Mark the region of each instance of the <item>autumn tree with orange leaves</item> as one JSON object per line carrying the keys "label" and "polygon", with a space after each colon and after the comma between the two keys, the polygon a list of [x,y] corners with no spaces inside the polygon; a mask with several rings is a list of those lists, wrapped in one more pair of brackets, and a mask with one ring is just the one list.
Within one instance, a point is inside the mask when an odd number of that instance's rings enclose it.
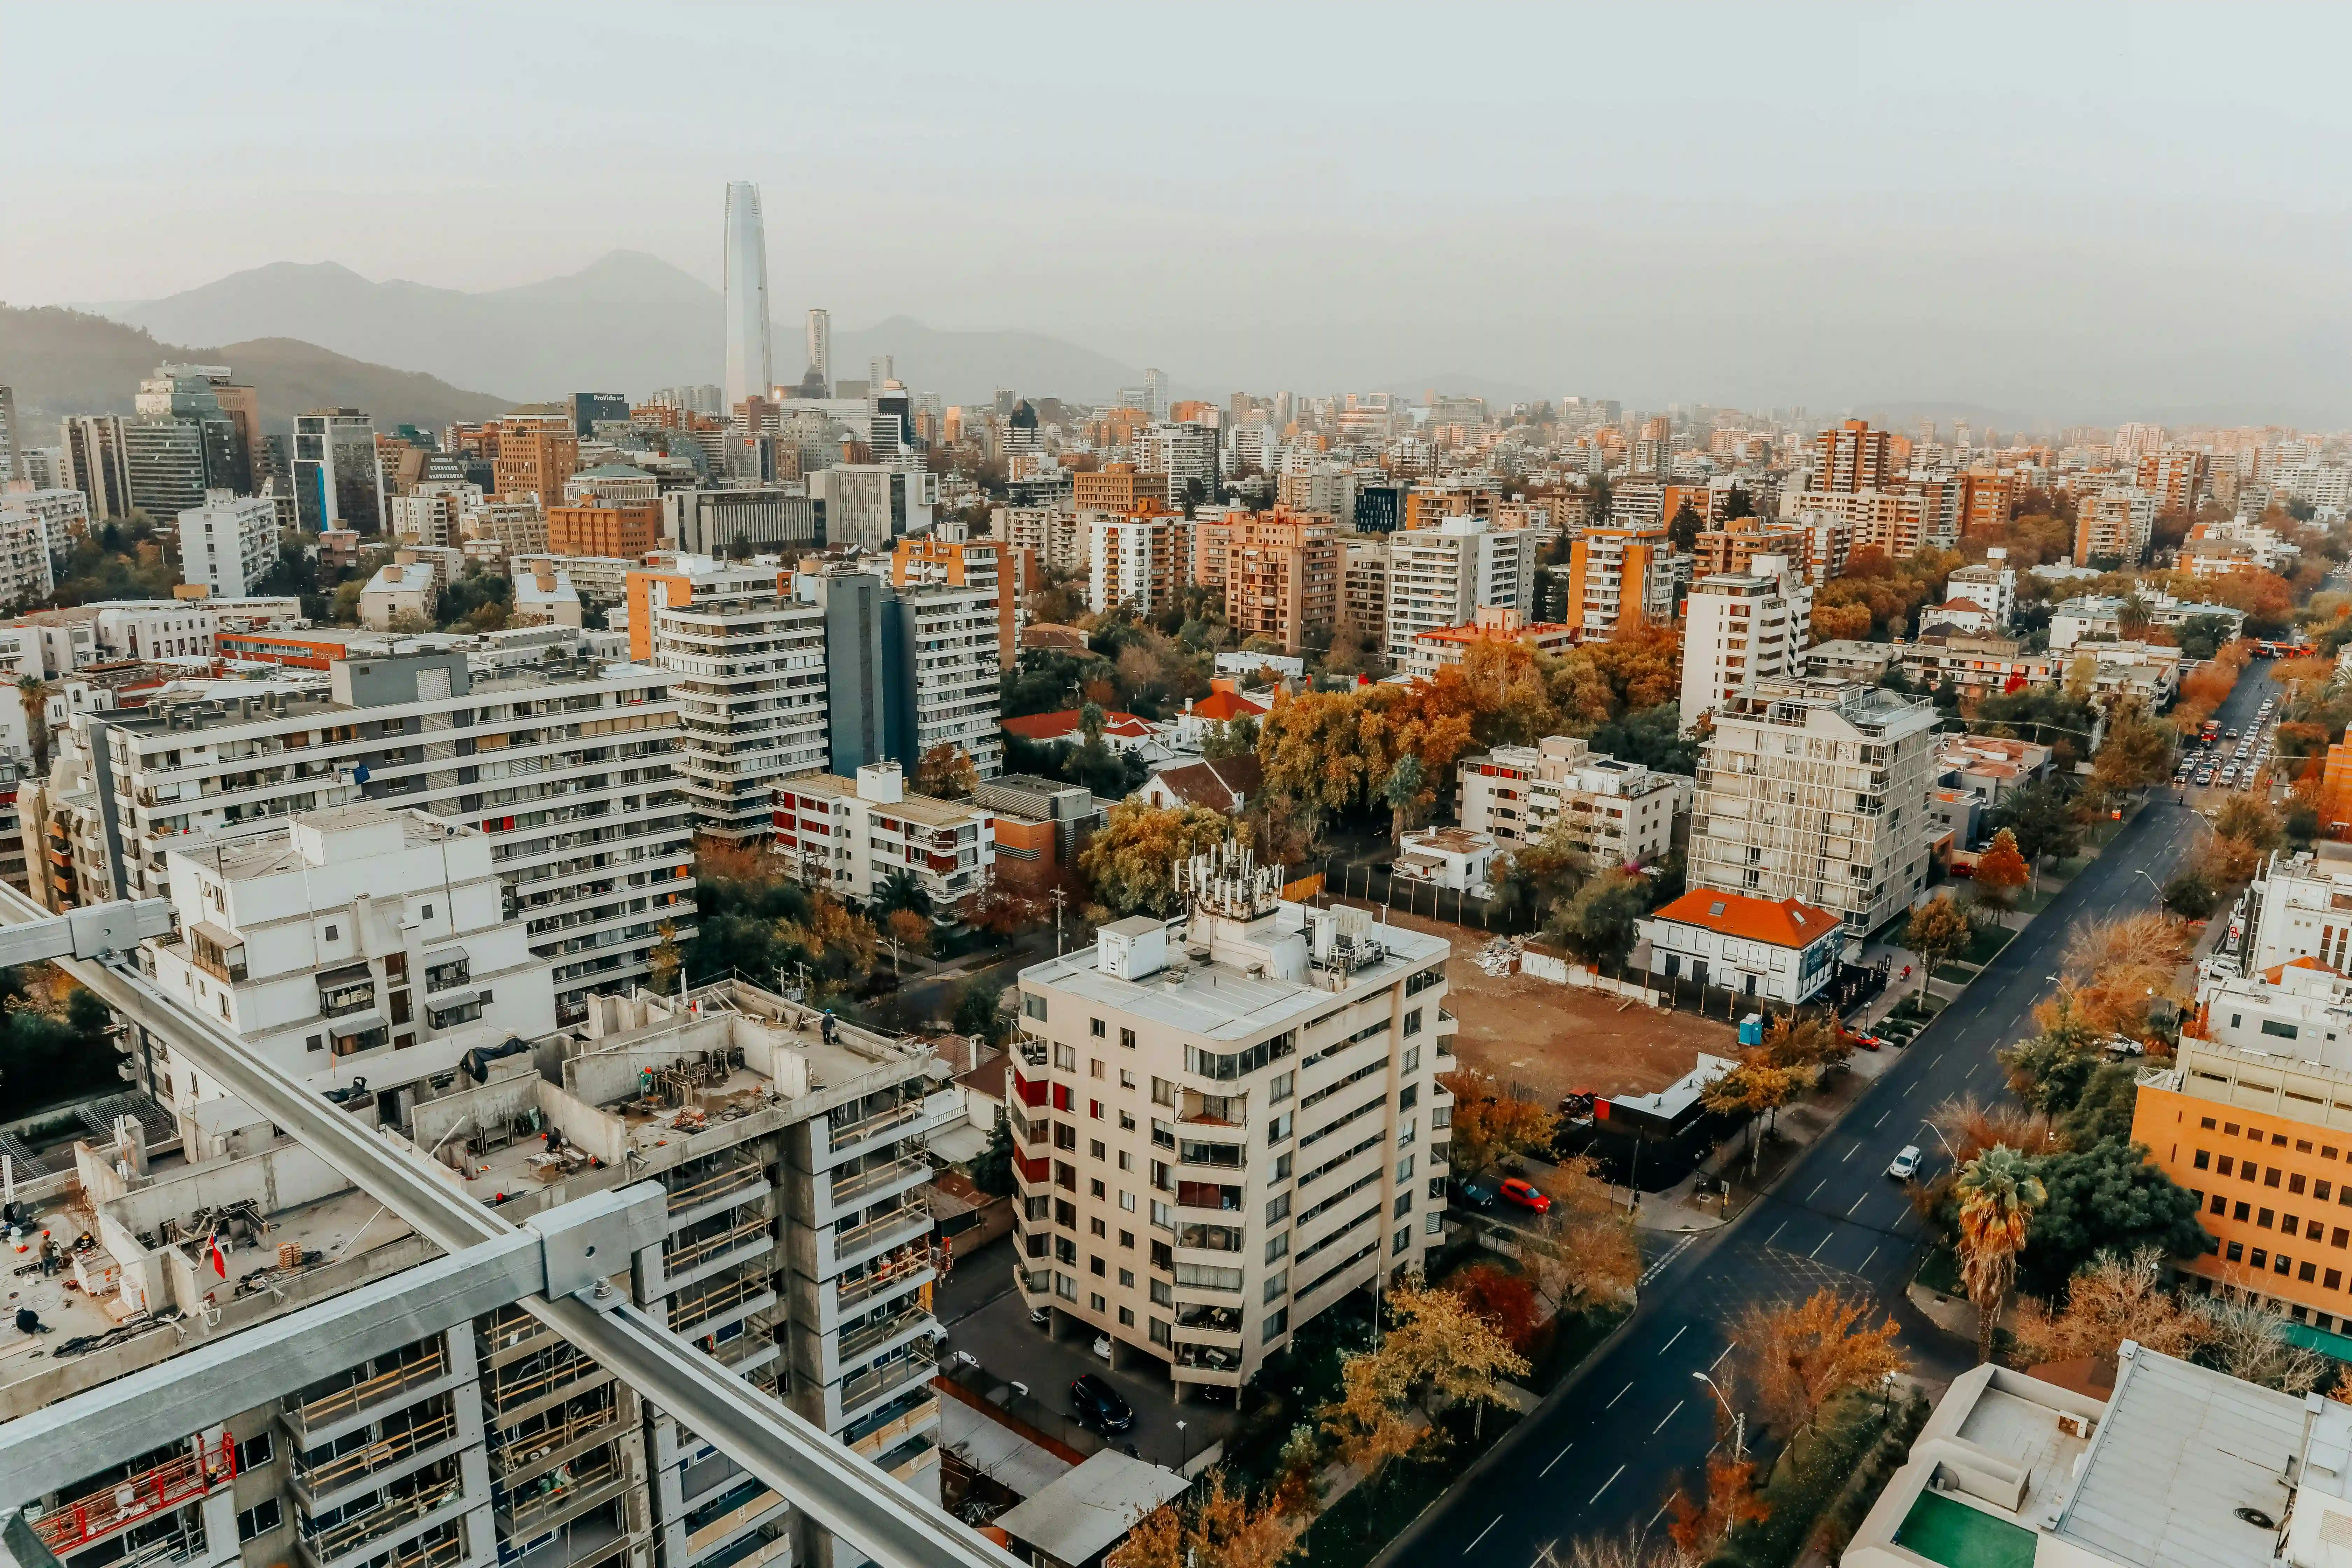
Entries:
{"label": "autumn tree with orange leaves", "polygon": [[1276,1568],[1301,1550],[1301,1540],[1315,1517],[1311,1507],[1287,1507],[1281,1484],[1255,1499],[1245,1489],[1229,1485],[1223,1467],[1213,1469],[1195,1497],[1165,1504],[1142,1517],[1105,1560],[1106,1568]]}
{"label": "autumn tree with orange leaves", "polygon": [[1439,1085],[1454,1097],[1450,1134],[1450,1167],[1464,1176],[1475,1176],[1497,1159],[1509,1154],[1542,1152],[1549,1148],[1559,1122],[1557,1113],[1538,1101],[1516,1093],[1498,1092],[1491,1078],[1473,1071],[1461,1070],[1439,1075]]}
{"label": "autumn tree with orange leaves", "polygon": [[1906,1370],[1909,1363],[1896,1343],[1898,1328],[1891,1317],[1869,1323],[1870,1305],[1825,1288],[1795,1306],[1751,1306],[1740,1320],[1732,1339],[1744,1352],[1742,1366],[1765,1422],[1793,1440],[1811,1431],[1824,1406],[1843,1393],[1870,1386],[1887,1374]]}
{"label": "autumn tree with orange leaves", "polygon": [[1668,1501],[1668,1535],[1686,1563],[1705,1563],[1715,1556],[1730,1532],[1743,1523],[1762,1521],[1771,1511],[1757,1489],[1754,1461],[1721,1452],[1707,1459],[1704,1489],[1696,1500],[1679,1489]]}
{"label": "autumn tree with orange leaves", "polygon": [[2003,827],[1995,837],[1990,846],[1978,857],[1973,872],[1978,901],[1993,908],[2006,910],[2012,906],[2017,891],[2027,884],[2031,871],[2011,830]]}

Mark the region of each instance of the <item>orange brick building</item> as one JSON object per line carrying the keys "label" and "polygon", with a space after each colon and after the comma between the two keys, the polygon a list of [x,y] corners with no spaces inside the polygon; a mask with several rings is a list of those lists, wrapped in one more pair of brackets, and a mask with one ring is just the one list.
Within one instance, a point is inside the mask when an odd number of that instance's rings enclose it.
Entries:
{"label": "orange brick building", "polygon": [[1165,500],[1164,494],[1129,464],[1113,463],[1094,473],[1080,472],[1073,476],[1073,507],[1076,511],[1104,511],[1123,515],[1135,508],[1139,500]]}
{"label": "orange brick building", "polygon": [[640,557],[660,545],[661,509],[656,505],[624,505],[591,499],[576,505],[553,505],[546,508],[550,553],[632,559]]}
{"label": "orange brick building", "polygon": [[1225,552],[1224,590],[1226,617],[1236,638],[1265,637],[1279,643],[1284,653],[1293,655],[1327,646],[1337,617],[1342,536],[1338,521],[1325,514],[1294,513],[1279,505],[1270,512],[1234,519]]}
{"label": "orange brick building", "polygon": [[579,444],[566,416],[510,416],[500,421],[493,462],[495,489],[502,495],[524,490],[537,493],[545,505],[562,497],[564,482],[579,470]]}
{"label": "orange brick building", "polygon": [[996,596],[1001,668],[1011,670],[1016,662],[1020,604],[1041,584],[1035,552],[992,539],[949,542],[926,536],[901,540],[894,550],[890,580],[897,588],[925,583],[992,590]]}

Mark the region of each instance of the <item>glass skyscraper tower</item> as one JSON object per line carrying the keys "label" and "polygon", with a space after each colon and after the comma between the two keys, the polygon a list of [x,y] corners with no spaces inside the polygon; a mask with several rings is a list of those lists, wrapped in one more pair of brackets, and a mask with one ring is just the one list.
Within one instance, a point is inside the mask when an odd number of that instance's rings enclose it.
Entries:
{"label": "glass skyscraper tower", "polygon": [[759,190],[751,182],[735,182],[728,187],[725,221],[724,297],[725,332],[724,408],[730,415],[746,396],[766,396],[773,384],[763,229]]}

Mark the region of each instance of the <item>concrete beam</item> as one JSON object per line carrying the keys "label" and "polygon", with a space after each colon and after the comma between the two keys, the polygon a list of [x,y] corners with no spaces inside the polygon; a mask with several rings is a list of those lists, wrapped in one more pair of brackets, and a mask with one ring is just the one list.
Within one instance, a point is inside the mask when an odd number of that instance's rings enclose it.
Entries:
{"label": "concrete beam", "polygon": [[[602,1313],[577,1298],[529,1297],[521,1303],[650,1399],[697,1431],[826,1529],[888,1568],[1017,1568],[1018,1562],[803,1419],[776,1404],[663,1327],[626,1305]],[[71,958],[60,965],[119,1013],[165,1039],[177,1056],[320,1155],[426,1237],[453,1252],[513,1235],[513,1226],[445,1183],[431,1168],[246,1049],[243,1042],[162,992],[127,962],[107,964]],[[48,918],[25,897],[0,884],[0,925]],[[0,1505],[26,1500],[0,1491]]]}

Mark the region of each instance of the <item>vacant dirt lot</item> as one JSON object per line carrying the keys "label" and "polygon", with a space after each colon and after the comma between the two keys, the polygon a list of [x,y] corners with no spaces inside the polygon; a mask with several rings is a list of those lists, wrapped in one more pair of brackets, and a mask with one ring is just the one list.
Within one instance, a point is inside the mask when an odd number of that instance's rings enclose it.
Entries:
{"label": "vacant dirt lot", "polygon": [[1447,1008],[1460,1021],[1454,1047],[1462,1066],[1487,1073],[1505,1083],[1523,1083],[1549,1103],[1571,1091],[1643,1092],[1662,1088],[1692,1070],[1697,1052],[1733,1055],[1734,1031],[1727,1025],[1655,1009],[1603,994],[1582,991],[1519,974],[1490,977],[1475,962],[1487,933],[1391,911],[1391,922],[1449,939],[1453,946]]}

